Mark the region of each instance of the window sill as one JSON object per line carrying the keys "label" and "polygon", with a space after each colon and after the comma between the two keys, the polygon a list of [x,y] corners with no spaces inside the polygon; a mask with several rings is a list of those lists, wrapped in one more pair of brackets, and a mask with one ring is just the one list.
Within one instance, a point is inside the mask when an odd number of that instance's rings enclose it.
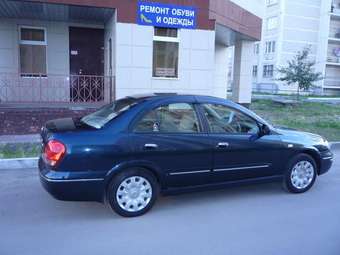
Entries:
{"label": "window sill", "polygon": [[267,4],[267,8],[277,5],[278,5],[278,2],[275,3]]}
{"label": "window sill", "polygon": [[179,80],[179,78],[177,77],[152,77],[153,80]]}
{"label": "window sill", "polygon": [[23,78],[27,79],[25,78],[32,79],[38,79],[43,78],[47,79],[49,77],[46,75],[28,75],[20,74],[21,79],[22,78]]}

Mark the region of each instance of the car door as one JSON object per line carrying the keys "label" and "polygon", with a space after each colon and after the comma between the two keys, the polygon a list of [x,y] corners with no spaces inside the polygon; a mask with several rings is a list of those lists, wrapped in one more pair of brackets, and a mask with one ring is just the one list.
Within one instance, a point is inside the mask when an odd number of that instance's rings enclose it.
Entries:
{"label": "car door", "polygon": [[282,147],[280,139],[276,134],[258,137],[259,128],[259,124],[255,119],[240,111],[226,105],[218,104],[202,104],[201,109],[204,117],[209,128],[209,136],[213,145],[213,182],[221,182],[234,181],[251,178],[266,177],[278,174],[280,169],[279,164],[279,158],[282,151]]}
{"label": "car door", "polygon": [[192,186],[205,184],[211,182],[212,156],[212,147],[208,135],[204,131],[195,106],[193,99],[186,102],[176,102],[161,104],[146,112],[134,125],[132,129],[131,138],[133,146],[135,160],[147,162],[160,169],[165,181],[166,186],[170,188],[174,188],[186,186]]}

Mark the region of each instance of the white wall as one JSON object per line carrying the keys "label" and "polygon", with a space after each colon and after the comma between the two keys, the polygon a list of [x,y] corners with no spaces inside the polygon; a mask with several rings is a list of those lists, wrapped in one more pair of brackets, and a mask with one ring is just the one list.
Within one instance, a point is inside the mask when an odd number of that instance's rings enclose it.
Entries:
{"label": "white wall", "polygon": [[109,59],[110,61],[109,52],[110,47],[109,43],[111,38],[112,56],[112,64],[111,62],[112,70],[112,74],[116,73],[115,72],[115,52],[116,30],[115,32],[116,15],[113,15],[107,22],[105,25],[104,36],[104,53],[105,57],[104,66],[104,72],[105,76],[110,75],[110,70]]}
{"label": "white wall", "polygon": [[52,22],[17,19],[0,19],[0,72],[13,73],[17,73],[20,71],[19,66],[19,26],[34,26],[46,28],[47,38],[47,70],[48,74],[58,74],[69,75],[69,55],[68,24],[61,22]]}
{"label": "white wall", "polygon": [[[1,98],[2,100],[23,101],[38,101],[43,98],[46,101],[63,101],[68,100],[70,91],[69,86],[69,82],[66,77],[69,73],[69,52],[68,29],[68,24],[60,22],[49,22],[33,20],[15,19],[0,19],[0,75],[2,85]],[[40,80],[29,78],[21,78],[17,75],[20,71],[19,54],[19,26],[27,26],[44,27],[46,30],[47,45],[46,52],[46,57],[48,78]],[[17,85],[20,81],[20,87]],[[53,78],[53,82],[48,82],[52,80]]]}
{"label": "white wall", "polygon": [[235,45],[234,53],[235,51],[234,60],[234,71],[233,76],[234,74],[233,86],[232,97],[235,102],[243,104],[247,104],[251,103],[252,79],[252,62],[248,60],[251,59],[254,51],[253,52],[254,47],[254,43],[250,41],[237,41]]}
{"label": "white wall", "polygon": [[[1,93],[2,100],[27,101],[38,101],[42,99],[45,101],[68,101],[70,97],[70,83],[68,78],[70,69],[69,54],[69,26],[81,26],[83,24],[62,22],[52,22],[36,20],[14,19],[6,19],[0,18],[0,81],[1,85],[7,87],[2,89]],[[42,27],[46,29],[47,46],[46,51],[47,73],[48,77],[40,80],[32,78],[22,78],[17,75],[20,73],[19,52],[19,26],[27,26]],[[84,25],[87,27],[99,27],[103,28],[103,26],[93,25]],[[16,86],[20,82],[21,87]]]}
{"label": "white wall", "polygon": [[[105,82],[105,93],[104,98],[108,101],[109,101],[115,98],[115,92],[114,81],[115,83],[114,77],[110,77],[115,75],[115,56],[116,30],[115,32],[116,26],[115,27],[116,21],[116,13],[105,23],[104,38],[104,75],[107,76],[104,80]],[[110,42],[111,44],[112,55],[111,64],[112,70],[110,70]]]}
{"label": "white wall", "polygon": [[0,72],[10,73],[14,73],[17,72],[18,66],[18,34],[16,33],[17,29],[15,23],[10,20],[4,19],[0,19],[0,39],[1,37],[0,44]]}
{"label": "white wall", "polygon": [[243,8],[259,17],[263,17],[265,13],[265,0],[231,0],[231,2],[233,2]]}
{"label": "white wall", "polygon": [[[117,23],[116,26],[117,35],[116,40],[116,87],[117,99],[129,95],[139,93],[162,92],[171,92],[216,95],[225,97],[225,93],[215,93],[214,79],[215,57],[215,32],[203,30],[189,30],[183,29],[179,30],[179,75],[178,79],[152,78],[152,71],[153,43],[153,27],[122,23]],[[221,91],[219,86],[218,91]]]}
{"label": "white wall", "polygon": [[213,95],[225,98],[227,95],[228,73],[229,69],[228,63],[229,59],[228,52],[229,54],[228,47],[227,47],[223,45],[216,44],[215,47],[215,61],[214,82]]}

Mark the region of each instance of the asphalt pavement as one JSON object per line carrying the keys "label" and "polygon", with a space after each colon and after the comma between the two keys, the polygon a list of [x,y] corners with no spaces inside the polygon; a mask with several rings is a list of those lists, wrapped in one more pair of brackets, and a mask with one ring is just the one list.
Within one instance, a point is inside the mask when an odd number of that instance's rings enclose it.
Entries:
{"label": "asphalt pavement", "polygon": [[340,255],[340,149],[335,153],[335,163],[329,173],[318,178],[314,187],[308,193],[297,195],[289,194],[282,190],[280,183],[275,183],[233,188],[223,190],[160,198],[153,209],[145,215],[137,218],[123,218],[115,214],[104,205],[93,202],[64,202],[53,199],[40,185],[37,169],[17,170],[0,170],[0,255],[57,255],[118,254],[201,255],[219,254],[266,255]]}

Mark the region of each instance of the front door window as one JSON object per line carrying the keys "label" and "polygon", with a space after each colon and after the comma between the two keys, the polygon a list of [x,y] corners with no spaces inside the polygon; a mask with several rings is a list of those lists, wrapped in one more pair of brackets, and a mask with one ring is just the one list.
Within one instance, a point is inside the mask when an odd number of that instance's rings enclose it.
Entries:
{"label": "front door window", "polygon": [[206,118],[208,122],[211,133],[240,134],[255,134],[259,132],[259,127],[256,121],[250,117],[238,111],[223,105],[205,104],[204,103],[203,107]]}

